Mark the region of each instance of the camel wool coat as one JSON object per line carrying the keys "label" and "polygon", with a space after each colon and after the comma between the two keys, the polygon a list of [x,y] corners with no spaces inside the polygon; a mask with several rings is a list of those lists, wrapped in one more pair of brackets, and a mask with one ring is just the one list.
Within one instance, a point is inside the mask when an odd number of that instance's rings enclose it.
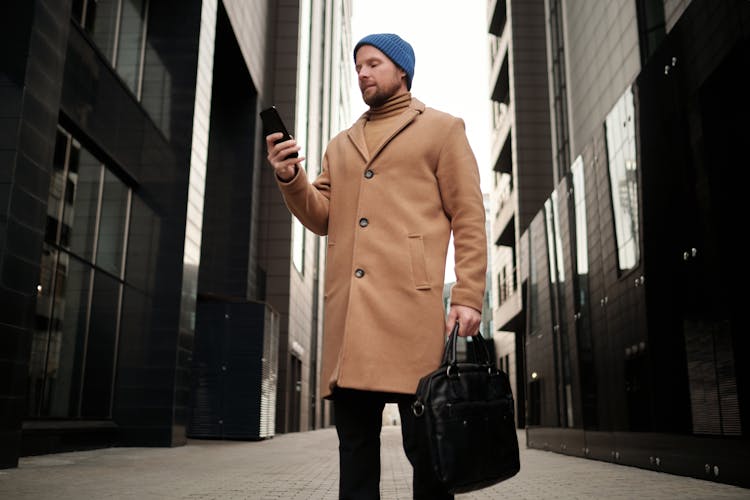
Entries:
{"label": "camel wool coat", "polygon": [[451,304],[469,306],[481,312],[485,288],[487,252],[484,209],[477,164],[460,118],[429,108],[415,98],[375,151],[369,152],[364,138],[366,112],[351,128],[337,135],[327,146],[320,175],[310,184],[302,167],[287,181],[276,179],[290,212],[315,234],[328,235],[324,290],[324,333],[322,353],[321,396],[329,397],[334,387],[410,394],[415,393],[419,379],[440,365],[445,341],[445,309],[442,298],[447,251],[452,230],[454,237],[456,283],[452,290]]}

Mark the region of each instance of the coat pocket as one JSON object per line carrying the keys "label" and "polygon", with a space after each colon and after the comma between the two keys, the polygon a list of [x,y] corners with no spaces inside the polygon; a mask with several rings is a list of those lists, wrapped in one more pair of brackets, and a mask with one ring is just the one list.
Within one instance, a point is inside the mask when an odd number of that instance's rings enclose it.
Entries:
{"label": "coat pocket", "polygon": [[421,234],[408,234],[408,240],[412,277],[417,290],[428,290],[431,288],[427,271],[423,238]]}
{"label": "coat pocket", "polygon": [[328,299],[331,292],[333,271],[334,267],[332,263],[335,263],[335,258],[334,254],[335,248],[335,242],[331,242],[330,239],[327,243],[326,258],[326,263],[324,273],[324,300]]}

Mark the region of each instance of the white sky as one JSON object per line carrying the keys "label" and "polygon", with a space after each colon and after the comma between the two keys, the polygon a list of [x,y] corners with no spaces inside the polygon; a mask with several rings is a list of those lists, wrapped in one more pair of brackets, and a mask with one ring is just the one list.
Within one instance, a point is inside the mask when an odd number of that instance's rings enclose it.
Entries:
{"label": "white sky", "polygon": [[[363,37],[372,33],[395,33],[411,44],[415,52],[415,71],[411,89],[412,95],[429,106],[464,119],[468,138],[478,162],[482,181],[482,192],[489,192],[491,179],[490,152],[490,138],[489,63],[486,14],[487,6],[484,0],[353,0],[352,25],[352,43],[356,44]],[[352,80],[352,121],[368,108],[362,100],[354,74]],[[450,245],[445,282],[455,281],[453,270],[453,249]]]}

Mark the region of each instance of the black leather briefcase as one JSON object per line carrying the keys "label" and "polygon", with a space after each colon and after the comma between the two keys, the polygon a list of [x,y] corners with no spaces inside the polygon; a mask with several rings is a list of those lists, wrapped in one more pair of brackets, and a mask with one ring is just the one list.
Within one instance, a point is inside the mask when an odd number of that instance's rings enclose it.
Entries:
{"label": "black leather briefcase", "polygon": [[457,362],[456,357],[456,346],[458,334],[458,323],[447,340],[443,361],[440,367],[420,380],[412,409],[421,432],[427,433],[432,463],[437,476],[453,494],[477,490],[497,483],[514,476],[520,469],[519,450],[514,418],[514,400],[507,374],[497,369],[490,360],[489,352],[480,333],[473,337],[477,363]]}

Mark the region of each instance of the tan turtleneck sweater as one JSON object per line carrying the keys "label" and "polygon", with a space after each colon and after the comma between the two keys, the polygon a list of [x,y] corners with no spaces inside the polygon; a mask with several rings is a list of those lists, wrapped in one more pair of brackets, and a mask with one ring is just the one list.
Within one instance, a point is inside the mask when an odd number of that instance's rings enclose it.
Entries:
{"label": "tan turtleneck sweater", "polygon": [[393,128],[398,116],[408,108],[411,102],[411,93],[407,92],[392,97],[388,100],[380,107],[372,108],[367,112],[367,121],[364,127],[364,133],[367,147],[369,152],[374,152],[385,138],[385,135]]}

